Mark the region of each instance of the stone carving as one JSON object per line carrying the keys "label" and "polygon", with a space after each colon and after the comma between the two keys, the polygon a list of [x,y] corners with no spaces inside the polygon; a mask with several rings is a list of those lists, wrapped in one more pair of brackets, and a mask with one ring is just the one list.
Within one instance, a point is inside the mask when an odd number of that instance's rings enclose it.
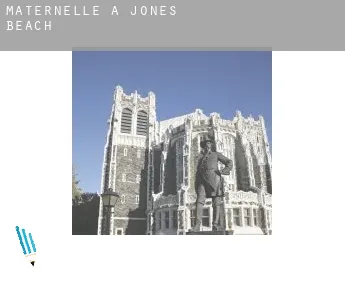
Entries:
{"label": "stone carving", "polygon": [[146,138],[145,136],[137,135],[119,134],[118,133],[117,140],[117,144],[121,145],[132,146],[137,147],[146,148]]}
{"label": "stone carving", "polygon": [[269,194],[265,194],[264,197],[264,201],[265,205],[272,206],[272,196]]}
{"label": "stone carving", "polygon": [[239,202],[248,202],[259,203],[258,194],[252,192],[248,192],[240,191],[236,192],[230,191],[229,194],[229,200],[232,202],[238,203]]}
{"label": "stone carving", "polygon": [[193,205],[196,201],[196,194],[188,194],[187,197],[187,203],[193,203]]}
{"label": "stone carving", "polygon": [[156,208],[169,207],[178,205],[178,200],[177,195],[173,195],[163,196],[163,194],[159,194],[156,198],[154,202],[154,208]]}

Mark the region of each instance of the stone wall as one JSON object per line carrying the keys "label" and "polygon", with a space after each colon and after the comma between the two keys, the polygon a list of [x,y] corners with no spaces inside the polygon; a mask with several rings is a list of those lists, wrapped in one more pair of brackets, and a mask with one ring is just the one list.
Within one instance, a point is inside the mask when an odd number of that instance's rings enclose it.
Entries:
{"label": "stone wall", "polygon": [[115,236],[116,228],[122,228],[123,230],[124,235],[145,235],[146,225],[146,220],[125,219],[124,219],[116,219],[114,220],[115,224],[114,233]]}
{"label": "stone wall", "polygon": [[[147,194],[147,150],[140,148],[129,146],[125,146],[119,145],[117,149],[116,166],[116,177],[115,190],[120,196],[115,208],[115,217],[133,217],[146,218]],[[143,223],[144,229],[140,232],[145,233],[146,225]],[[125,157],[124,150],[127,149],[127,154]],[[137,196],[139,196],[139,201],[137,201]],[[116,229],[119,226],[115,226]]]}

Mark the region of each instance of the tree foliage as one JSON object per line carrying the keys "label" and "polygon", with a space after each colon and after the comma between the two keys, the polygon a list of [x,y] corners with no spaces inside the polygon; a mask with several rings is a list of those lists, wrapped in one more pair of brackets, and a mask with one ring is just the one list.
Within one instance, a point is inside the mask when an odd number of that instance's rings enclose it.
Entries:
{"label": "tree foliage", "polygon": [[82,197],[82,190],[79,186],[79,180],[77,179],[77,175],[75,171],[75,169],[73,166],[72,171],[72,204],[77,204],[81,201]]}

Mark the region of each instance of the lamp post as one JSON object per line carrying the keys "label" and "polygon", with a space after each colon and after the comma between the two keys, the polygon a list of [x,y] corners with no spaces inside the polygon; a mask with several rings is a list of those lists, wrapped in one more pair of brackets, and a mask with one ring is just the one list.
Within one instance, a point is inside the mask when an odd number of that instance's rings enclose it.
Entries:
{"label": "lamp post", "polygon": [[111,235],[111,229],[110,231],[111,221],[111,209],[116,206],[115,205],[119,197],[119,194],[115,192],[110,188],[107,190],[101,195],[102,199],[103,206],[105,209],[106,215],[105,232],[107,235]]}

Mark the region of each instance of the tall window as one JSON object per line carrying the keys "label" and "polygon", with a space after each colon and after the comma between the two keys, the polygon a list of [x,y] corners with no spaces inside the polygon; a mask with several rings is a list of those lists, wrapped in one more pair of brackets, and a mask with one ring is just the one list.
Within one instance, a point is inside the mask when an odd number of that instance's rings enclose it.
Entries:
{"label": "tall window", "polygon": [[240,209],[238,208],[234,208],[233,211],[233,221],[234,225],[238,226],[242,225],[240,223]]}
{"label": "tall window", "polygon": [[203,210],[202,221],[202,225],[207,227],[210,226],[210,221],[209,210],[210,209],[206,208],[204,209]]}
{"label": "tall window", "polygon": [[190,224],[192,228],[195,226],[196,222],[196,210],[194,209],[195,210],[190,210]]}
{"label": "tall window", "polygon": [[184,167],[184,174],[185,178],[188,178],[188,167],[186,164]]}
{"label": "tall window", "polygon": [[164,220],[165,224],[165,228],[168,229],[169,229],[169,211],[167,211],[164,213],[165,217]]}
{"label": "tall window", "polygon": [[139,148],[137,151],[137,158],[140,158],[141,154],[141,152]]}
{"label": "tall window", "polygon": [[177,172],[177,184],[180,185],[183,181],[183,177],[182,173],[183,173],[181,169],[180,168]]}
{"label": "tall window", "polygon": [[173,210],[173,219],[172,217],[173,221],[173,228],[177,228],[177,210]]}
{"label": "tall window", "polygon": [[250,214],[250,210],[249,208],[245,208],[243,209],[244,215],[244,222],[245,226],[249,226],[251,225],[250,222],[251,219]]}
{"label": "tall window", "polygon": [[139,111],[137,115],[137,135],[146,135],[147,131],[148,120],[148,116],[146,112],[144,111]]}
{"label": "tall window", "polygon": [[183,155],[179,154],[177,156],[177,166],[181,166],[182,164],[182,156]]}
{"label": "tall window", "polygon": [[121,203],[125,203],[125,195],[122,195],[121,198]]}
{"label": "tall window", "polygon": [[248,170],[249,168],[250,184],[251,186],[255,186],[254,170],[253,165],[252,158],[250,155],[248,158],[248,166],[249,164]]}
{"label": "tall window", "polygon": [[124,108],[122,112],[121,123],[121,133],[131,133],[132,115],[132,110],[128,109],[129,108]]}
{"label": "tall window", "polygon": [[156,222],[156,229],[159,230],[161,229],[161,212],[159,212],[157,213]]}
{"label": "tall window", "polygon": [[259,219],[258,218],[258,209],[254,208],[253,211],[254,226],[258,226]]}
{"label": "tall window", "polygon": [[124,148],[124,156],[127,156],[127,148]]}
{"label": "tall window", "polygon": [[136,204],[139,204],[139,195],[136,195]]}

